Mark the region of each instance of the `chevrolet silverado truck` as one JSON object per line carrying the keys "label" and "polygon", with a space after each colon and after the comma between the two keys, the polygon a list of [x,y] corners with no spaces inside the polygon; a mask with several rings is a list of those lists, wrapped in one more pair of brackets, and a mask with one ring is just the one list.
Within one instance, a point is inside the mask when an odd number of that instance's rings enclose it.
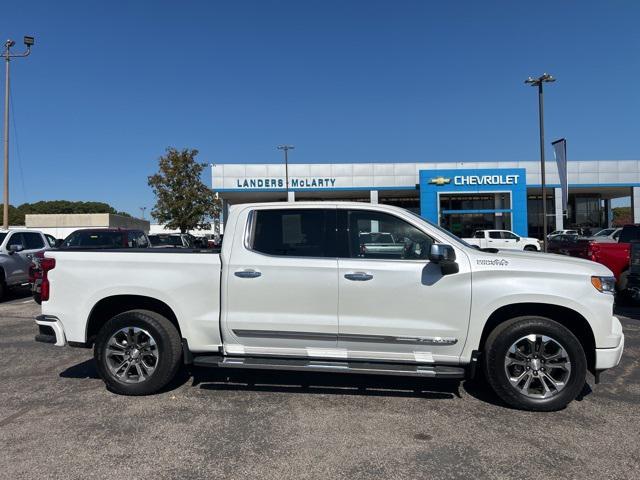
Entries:
{"label": "chevrolet silverado truck", "polygon": [[506,230],[476,230],[472,238],[465,238],[462,240],[471,245],[475,245],[481,249],[489,248],[506,249],[532,251],[537,251],[541,250],[539,241],[534,238],[522,237],[517,235],[513,232]]}
{"label": "chevrolet silverado truck", "polygon": [[[544,411],[561,409],[575,398],[584,387],[588,370],[596,375],[619,364],[625,339],[620,322],[613,314],[613,276],[605,266],[579,259],[530,252],[477,250],[445,230],[400,207],[359,203],[296,202],[234,205],[230,208],[221,253],[186,249],[56,250],[46,252],[42,262],[42,314],[36,318],[38,341],[75,347],[93,347],[97,370],[109,389],[124,395],[149,395],[165,387],[184,364],[222,369],[267,369],[459,379],[474,377],[478,368],[483,368],[488,383],[507,404],[517,408]],[[387,232],[404,248],[368,253],[362,242],[369,242],[369,232]]]}

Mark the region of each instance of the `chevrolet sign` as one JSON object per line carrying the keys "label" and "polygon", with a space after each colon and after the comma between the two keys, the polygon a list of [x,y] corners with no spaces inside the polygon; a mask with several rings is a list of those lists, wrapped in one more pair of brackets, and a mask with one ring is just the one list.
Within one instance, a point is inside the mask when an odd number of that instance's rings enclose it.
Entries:
{"label": "chevrolet sign", "polygon": [[[460,175],[454,177],[454,184],[459,186],[468,185],[514,185],[518,184],[519,175]],[[430,183],[434,183],[432,180]]]}
{"label": "chevrolet sign", "polygon": [[448,184],[451,182],[451,179],[440,176],[439,177],[435,177],[431,179],[430,178],[429,184],[434,184],[440,186]]}

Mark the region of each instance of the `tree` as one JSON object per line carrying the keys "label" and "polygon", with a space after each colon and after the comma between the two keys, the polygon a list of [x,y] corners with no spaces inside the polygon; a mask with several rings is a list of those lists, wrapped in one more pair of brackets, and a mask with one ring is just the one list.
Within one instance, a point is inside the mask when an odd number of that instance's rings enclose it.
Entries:
{"label": "tree", "polygon": [[190,229],[210,227],[211,219],[218,218],[221,209],[219,201],[212,190],[202,182],[201,175],[206,165],[195,160],[199,152],[194,149],[188,149],[178,150],[169,146],[164,156],[159,157],[159,172],[154,175],[148,177],[148,183],[156,196],[156,204],[151,212],[152,217],[170,229],[179,229],[183,233]]}
{"label": "tree", "polygon": [[66,214],[89,213],[105,213],[116,214],[131,217],[131,215],[125,212],[119,212],[107,203],[90,201],[86,202],[80,201],[54,200],[50,201],[40,201],[33,203],[25,203],[16,207],[9,205],[9,221],[10,225],[25,225],[25,214]]}
{"label": "tree", "polygon": [[629,224],[633,223],[633,218],[632,214],[631,207],[617,207],[612,209],[613,217],[612,222],[612,226],[616,227],[620,227],[626,225],[624,224]]}

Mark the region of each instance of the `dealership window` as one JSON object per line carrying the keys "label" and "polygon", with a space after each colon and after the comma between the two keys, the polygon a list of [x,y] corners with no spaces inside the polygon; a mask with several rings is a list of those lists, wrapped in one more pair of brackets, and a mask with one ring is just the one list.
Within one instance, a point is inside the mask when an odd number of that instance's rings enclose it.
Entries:
{"label": "dealership window", "polygon": [[461,213],[449,212],[441,215],[440,224],[445,229],[462,238],[472,238],[477,230],[489,230],[498,229],[511,230],[512,218],[510,212],[479,212]]}
{"label": "dealership window", "polygon": [[346,213],[347,217],[346,224],[348,228],[347,232],[348,248],[347,256],[351,258],[391,259],[399,260],[412,259],[426,259],[433,241],[429,236],[409,223],[393,215],[379,212],[360,210],[351,210]]}
{"label": "dealership window", "polygon": [[271,255],[301,257],[335,257],[334,245],[335,241],[335,210],[315,209],[276,209],[272,210],[258,210],[253,212],[253,237],[252,250]]}

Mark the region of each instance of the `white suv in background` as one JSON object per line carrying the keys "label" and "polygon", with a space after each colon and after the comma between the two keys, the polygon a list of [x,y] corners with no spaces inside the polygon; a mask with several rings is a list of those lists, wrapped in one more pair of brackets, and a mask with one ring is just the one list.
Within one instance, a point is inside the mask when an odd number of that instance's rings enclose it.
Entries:
{"label": "white suv in background", "polygon": [[23,229],[16,229],[14,230],[0,230],[0,299],[4,298],[7,288],[23,284],[28,283],[29,279],[29,269],[33,256],[38,252],[55,247],[56,239],[50,235],[46,235],[39,231]]}

